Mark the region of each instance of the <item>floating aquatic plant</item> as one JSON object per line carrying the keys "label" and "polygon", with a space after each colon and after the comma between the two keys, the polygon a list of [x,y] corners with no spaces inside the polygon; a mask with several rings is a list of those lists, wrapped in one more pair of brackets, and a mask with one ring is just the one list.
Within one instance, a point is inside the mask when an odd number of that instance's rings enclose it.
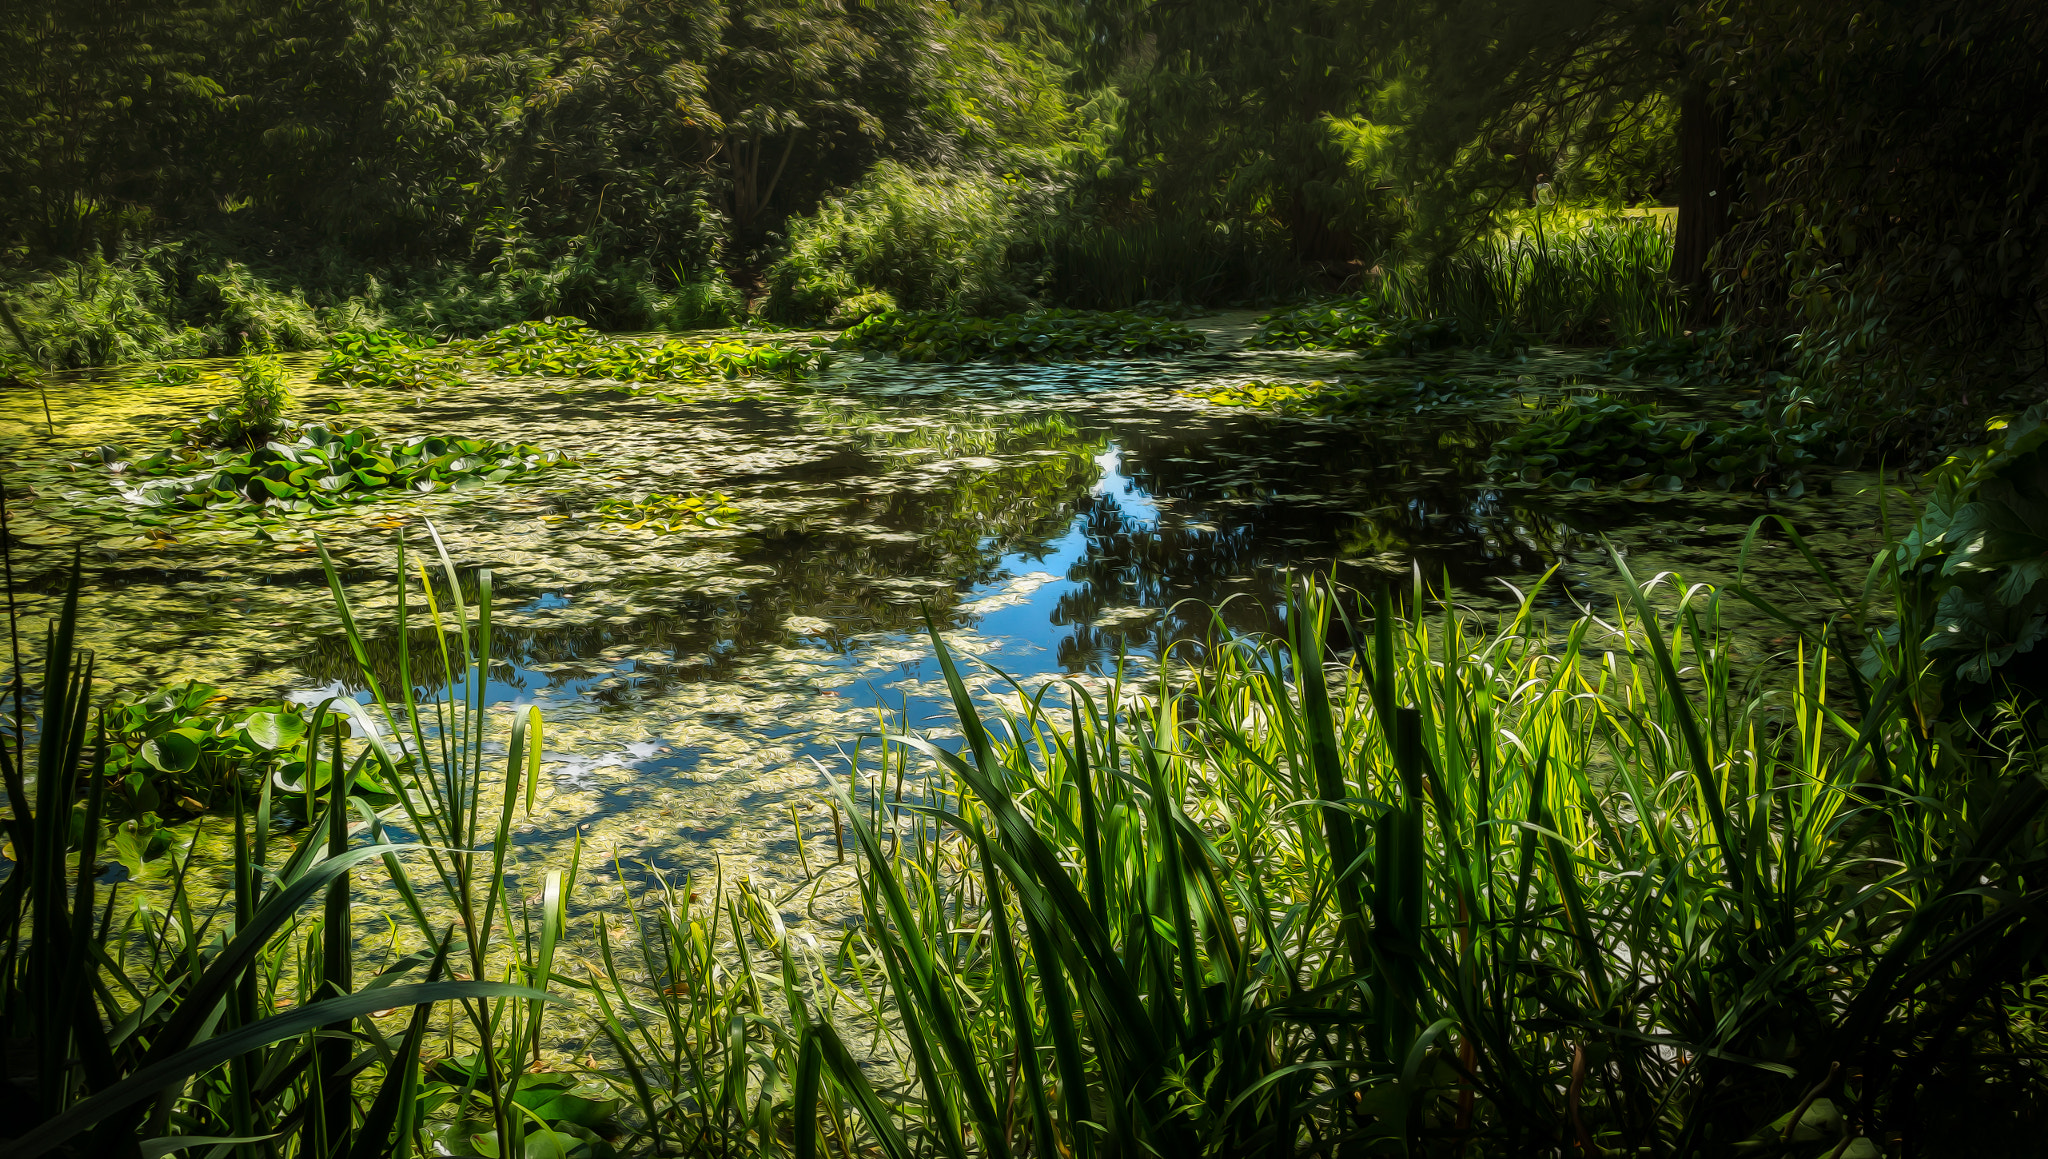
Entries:
{"label": "floating aquatic plant", "polygon": [[905,361],[958,363],[982,360],[1006,363],[1072,361],[1178,353],[1200,349],[1207,343],[1203,335],[1180,323],[1126,311],[1102,312],[1060,309],[995,317],[975,317],[953,312],[876,313],[844,331],[835,344],[842,348],[887,353]]}
{"label": "floating aquatic plant", "polygon": [[[307,512],[374,500],[393,490],[431,492],[468,489],[536,473],[566,460],[564,455],[529,444],[432,436],[410,442],[385,442],[367,428],[335,431],[316,425],[304,428],[288,441],[274,440],[248,451],[206,451],[186,445],[171,446],[125,466],[128,473],[153,478],[124,492],[129,502],[146,507],[221,509],[253,504],[290,512]],[[99,456],[120,463],[121,448],[107,447]]]}
{"label": "floating aquatic plant", "polygon": [[602,335],[575,318],[514,324],[473,342],[474,353],[490,358],[489,367],[498,373],[611,379],[626,383],[725,380],[751,377],[800,378],[824,367],[825,352],[812,348],[732,341],[650,341]]}
{"label": "floating aquatic plant", "polygon": [[1256,332],[1243,343],[1249,349],[1354,350],[1367,357],[1407,356],[1458,344],[1462,339],[1456,319],[1448,317],[1421,319],[1385,315],[1378,300],[1368,297],[1304,307],[1260,318]]}
{"label": "floating aquatic plant", "polygon": [[1322,415],[1339,415],[1423,410],[1478,401],[1498,392],[1499,384],[1473,381],[1452,376],[1417,376],[1405,378],[1363,381],[1354,383],[1314,381],[1309,382],[1253,381],[1235,386],[1190,389],[1181,393],[1219,405]]}
{"label": "floating aquatic plant", "polygon": [[144,373],[142,380],[150,385],[175,387],[194,383],[203,377],[203,372],[198,366],[184,362],[157,363]]}
{"label": "floating aquatic plant", "polygon": [[339,332],[330,338],[328,353],[315,377],[352,386],[423,389],[460,384],[460,360],[467,343],[437,344],[433,337],[387,330]]}
{"label": "floating aquatic plant", "polygon": [[754,377],[797,379],[823,368],[827,355],[814,348],[733,341],[652,340],[605,335],[576,318],[552,318],[506,326],[480,338],[436,344],[430,337],[390,331],[352,331],[336,335],[317,377],[354,386],[423,389],[460,384],[464,375],[485,370],[496,374],[609,379],[622,383],[705,382]]}
{"label": "floating aquatic plant", "polygon": [[[275,777],[278,791],[303,794],[310,768],[313,790],[323,790],[331,773],[331,762],[315,758],[307,744],[310,733],[307,708],[293,703],[271,702],[237,709],[222,706],[223,689],[203,682],[189,681],[160,689],[141,699],[109,706],[105,711],[109,816],[208,811],[231,800],[237,787],[251,790],[266,777]],[[358,768],[352,791],[382,796],[390,792],[368,769]]]}
{"label": "floating aquatic plant", "polygon": [[1602,483],[1614,483],[1626,490],[1680,490],[1689,483],[1721,489],[1768,490],[1796,498],[1805,493],[1804,471],[1821,460],[1808,445],[1818,429],[1756,412],[1743,422],[1684,420],[1664,414],[1655,403],[1632,403],[1605,393],[1576,395],[1538,410],[1520,430],[1496,442],[1488,470],[1527,482],[1587,491]]}
{"label": "floating aquatic plant", "polygon": [[599,501],[596,510],[603,526],[620,530],[651,530],[666,533],[695,529],[719,529],[729,527],[742,512],[725,493],[713,491],[676,495],[654,493],[637,498]]}

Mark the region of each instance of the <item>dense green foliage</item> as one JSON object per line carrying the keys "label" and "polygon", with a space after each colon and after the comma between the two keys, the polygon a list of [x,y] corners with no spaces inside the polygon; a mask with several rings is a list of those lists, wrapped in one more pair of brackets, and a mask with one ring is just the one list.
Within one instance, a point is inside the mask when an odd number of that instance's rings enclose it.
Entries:
{"label": "dense green foliage", "polygon": [[1012,250],[1021,244],[1026,203],[1018,178],[966,173],[918,172],[885,161],[845,196],[828,199],[813,215],[793,221],[786,250],[767,271],[766,315],[781,322],[845,325],[883,310],[946,310],[986,313],[1008,312],[1029,304],[1020,286],[1031,280],[1016,268]]}
{"label": "dense green foliage", "polygon": [[871,316],[844,331],[834,344],[842,348],[889,354],[906,361],[956,363],[983,360],[1006,363],[1071,361],[1173,354],[1202,348],[1207,342],[1202,334],[1182,324],[1154,316],[1127,312],[1053,310],[980,319],[955,313],[884,313]]}
{"label": "dense green foliage", "polygon": [[2048,410],[2037,406],[2016,420],[1999,421],[1992,444],[1955,457],[1932,474],[1933,490],[1924,512],[1902,538],[1890,562],[1904,578],[1929,632],[1920,645],[1946,676],[1983,686],[2011,664],[2016,688],[2039,682],[2048,651],[2036,651],[2048,636],[2048,506]]}
{"label": "dense green foliage", "polygon": [[[1650,0],[1545,7],[1486,0],[1445,3],[968,3],[935,7],[898,0],[663,0],[654,4],[338,6],[315,14],[271,0],[235,6],[36,2],[0,33],[9,132],[0,135],[0,285],[24,336],[9,357],[57,367],[317,346],[328,332],[392,328],[458,338],[552,315],[578,315],[607,330],[727,326],[754,309],[783,322],[844,325],[881,312],[1263,301],[1336,290],[1368,293],[1396,320],[1455,319],[1464,338],[1505,350],[1530,341],[1644,343],[1718,317],[1747,341],[1782,352],[1802,391],[1865,416],[1857,435],[1870,451],[1924,454],[2038,398],[2048,219],[2039,211],[2038,107],[2048,95],[2041,25],[2018,0],[1848,11],[1837,5]],[[1676,226],[1588,222],[1586,210],[1677,204]]]}

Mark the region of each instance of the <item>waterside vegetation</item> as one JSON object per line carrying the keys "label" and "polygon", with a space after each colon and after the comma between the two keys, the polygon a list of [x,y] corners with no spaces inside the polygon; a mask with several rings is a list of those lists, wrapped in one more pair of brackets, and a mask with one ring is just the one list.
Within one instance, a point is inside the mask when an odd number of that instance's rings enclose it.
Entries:
{"label": "waterside vegetation", "polygon": [[[362,649],[368,631],[333,585],[373,699],[165,731],[206,699],[196,688],[105,717],[89,709],[90,671],[69,662],[70,611],[51,637],[29,727],[10,738],[9,1031],[56,1046],[12,1087],[35,1126],[10,1145],[24,1155],[202,1136],[251,1154],[858,1154],[1242,1153],[1344,1144],[1366,1154],[1604,1152],[1880,1155],[1907,1139],[1925,1155],[1964,1123],[1975,1141],[2024,1138],[2038,1111],[2039,865],[2047,800],[2032,705],[2003,699],[1965,719],[1927,715],[1952,686],[1927,662],[1911,601],[1883,609],[1889,588],[1818,574],[1841,601],[1782,653],[1739,666],[1718,623],[1732,592],[1628,578],[1621,604],[1568,625],[1545,625],[1530,602],[1489,631],[1417,590],[1405,613],[1302,588],[1282,637],[1217,636],[1154,684],[973,698],[936,636],[963,741],[944,747],[897,727],[827,776],[838,787],[843,868],[819,867],[812,880],[854,891],[861,920],[833,941],[797,932],[746,882],[691,877],[627,891],[622,912],[578,879],[578,861],[510,874],[508,828],[533,789],[541,723],[478,701],[492,651],[490,575],[460,582],[437,546],[444,576],[417,589],[434,627],[387,700]],[[185,856],[106,893],[89,888],[114,816],[138,761],[166,772],[209,768],[234,822],[220,869]],[[349,875],[381,875],[401,904],[387,936],[355,937]],[[585,1019],[610,1051],[563,1068],[538,1052],[544,1023]],[[427,671],[457,674],[437,701],[410,691]]]}

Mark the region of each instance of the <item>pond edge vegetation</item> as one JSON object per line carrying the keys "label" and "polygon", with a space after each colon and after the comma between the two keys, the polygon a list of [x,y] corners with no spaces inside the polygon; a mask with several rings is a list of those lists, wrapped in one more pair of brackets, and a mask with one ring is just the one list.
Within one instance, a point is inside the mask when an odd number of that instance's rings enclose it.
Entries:
{"label": "pond edge vegetation", "polygon": [[[1362,619],[1322,588],[1299,591],[1283,638],[1214,638],[1200,662],[1175,665],[1158,689],[1021,694],[989,715],[934,635],[964,741],[956,751],[895,730],[835,781],[865,918],[834,943],[794,930],[745,881],[657,881],[625,896],[632,936],[570,937],[578,864],[506,878],[508,825],[536,786],[540,721],[473,700],[491,652],[489,573],[464,582],[436,540],[442,580],[421,588],[441,651],[404,659],[395,701],[376,690],[340,580],[329,578],[375,703],[330,699],[311,712],[298,781],[233,778],[232,926],[215,938],[192,863],[126,890],[167,891],[132,910],[90,888],[98,841],[76,848],[42,794],[79,802],[81,833],[99,833],[113,782],[90,706],[89,660],[68,658],[76,582],[46,648],[39,740],[32,760],[18,731],[6,759],[13,846],[5,1017],[10,1035],[53,1044],[25,1154],[184,1135],[242,1138],[250,1155],[400,1154],[416,1143],[494,1154],[767,1153],[1121,1153],[1132,1146],[1219,1155],[1346,1137],[1371,1153],[1447,1154],[1550,1147],[1876,1156],[1965,1112],[2024,1137],[2035,1065],[1992,1044],[2040,1032],[2023,980],[2039,955],[2044,786],[2034,705],[1978,696],[1928,664],[1910,584],[1892,585],[1882,557],[1861,589],[1813,564],[1836,605],[1821,622],[1796,622],[1746,591],[1639,585],[1614,558],[1630,597],[1553,635],[1528,603],[1488,634],[1416,591],[1405,618],[1383,595]],[[403,899],[404,954],[369,976],[351,927],[348,874],[382,868]],[[612,1054],[574,1074],[524,1074],[546,1019],[591,1018]],[[1716,626],[1728,597],[1783,618],[1798,647],[1738,668]],[[429,1000],[454,1003],[469,1063],[420,1063]],[[406,691],[427,671],[469,674],[428,703]],[[58,960],[97,961],[104,985],[54,978]],[[1941,1083],[1969,1066],[2003,1110]],[[305,825],[293,839],[271,832],[288,801]],[[510,726],[506,757],[485,760],[486,737]]]}

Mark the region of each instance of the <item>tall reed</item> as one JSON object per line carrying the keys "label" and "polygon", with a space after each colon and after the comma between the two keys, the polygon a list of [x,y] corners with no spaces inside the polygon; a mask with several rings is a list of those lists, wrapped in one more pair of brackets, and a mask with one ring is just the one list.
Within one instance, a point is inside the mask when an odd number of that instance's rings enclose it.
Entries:
{"label": "tall reed", "polygon": [[1672,240],[1670,229],[1659,219],[1578,219],[1553,216],[1554,211],[1532,218],[1526,227],[1480,238],[1445,258],[1390,267],[1382,280],[1380,294],[1391,311],[1417,318],[1454,317],[1466,335],[1482,337],[1506,327],[1550,342],[1635,344],[1649,338],[1678,336],[1685,328],[1686,312],[1679,288],[1668,279]]}
{"label": "tall reed", "polygon": [[[1215,638],[1199,662],[1169,670],[1156,694],[1019,689],[1009,709],[988,716],[936,640],[963,734],[957,749],[898,733],[842,798],[857,863],[861,922],[832,944],[809,945],[748,891],[705,880],[662,892],[638,921],[649,989],[615,988],[607,1001],[653,1133],[721,1152],[892,1155],[1354,1154],[1695,1153],[1732,1148],[1871,1156],[1889,1133],[1913,1129],[1934,1068],[1971,1059],[2015,1116],[2033,1104],[2030,1015],[2012,1009],[2013,983],[2041,972],[2042,755],[2025,735],[1929,730],[1913,703],[1911,656],[1880,651],[1869,678],[1853,662],[1869,643],[1846,619],[1813,628],[1786,657],[1739,676],[1719,620],[1723,595],[1658,577],[1613,609],[1551,630],[1527,603],[1494,632],[1479,634],[1457,613],[1401,619],[1385,601],[1359,622],[1328,591],[1302,590],[1283,639]],[[912,770],[928,773],[893,801],[865,784]]]}

